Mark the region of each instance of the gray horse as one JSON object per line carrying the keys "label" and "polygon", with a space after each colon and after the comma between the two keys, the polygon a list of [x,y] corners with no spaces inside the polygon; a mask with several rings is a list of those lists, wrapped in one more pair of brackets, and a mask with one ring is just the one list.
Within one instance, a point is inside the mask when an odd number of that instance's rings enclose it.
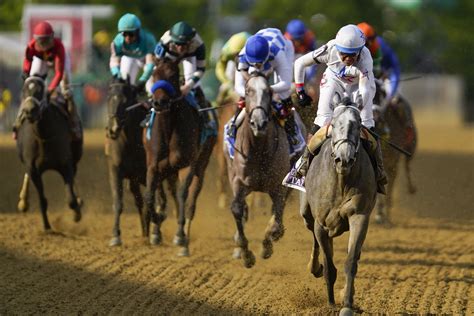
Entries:
{"label": "gray horse", "polygon": [[265,259],[269,258],[273,252],[273,242],[281,238],[285,232],[282,221],[283,213],[288,190],[280,184],[285,175],[290,170],[289,145],[285,131],[272,116],[271,99],[271,91],[267,80],[263,75],[253,74],[246,83],[246,116],[238,130],[236,135],[234,159],[231,159],[226,149],[225,153],[228,170],[228,175],[234,198],[231,204],[231,210],[236,221],[237,231],[234,237],[237,247],[234,251],[234,258],[243,258],[245,268],[251,268],[255,263],[255,256],[248,247],[248,241],[244,232],[244,222],[247,218],[248,208],[245,198],[250,192],[257,191],[268,193],[272,201],[272,216],[266,229],[261,256]]}
{"label": "gray horse", "polygon": [[69,206],[74,212],[74,221],[78,222],[81,218],[81,201],[74,192],[74,179],[77,168],[77,164],[82,154],[82,141],[73,143],[65,108],[61,110],[60,105],[54,105],[46,101],[45,94],[45,81],[41,78],[33,76],[26,79],[22,91],[22,103],[23,114],[25,118],[18,130],[17,147],[20,159],[26,169],[26,173],[20,194],[19,209],[23,211],[27,209],[29,177],[37,189],[43,221],[45,231],[50,231],[51,227],[47,215],[47,200],[44,193],[42,178],[43,172],[47,170],[55,170],[61,174],[65,183]]}
{"label": "gray horse", "polygon": [[[337,275],[337,271],[333,261],[333,239],[346,231],[350,231],[347,259],[345,265],[346,281],[343,300],[344,312],[350,312],[353,304],[354,288],[354,281],[363,243],[367,233],[370,215],[376,201],[376,184],[374,172],[370,159],[360,140],[361,122],[359,110],[353,106],[339,105],[334,111],[331,136],[322,146],[319,153],[312,161],[305,182],[306,193],[301,193],[301,199],[300,212],[304,219],[306,227],[312,232],[314,242],[309,267],[312,274],[318,278],[324,275],[327,284],[328,300],[331,307],[335,307],[334,292],[334,285]],[[323,266],[319,262],[318,257],[320,247],[323,253]]]}

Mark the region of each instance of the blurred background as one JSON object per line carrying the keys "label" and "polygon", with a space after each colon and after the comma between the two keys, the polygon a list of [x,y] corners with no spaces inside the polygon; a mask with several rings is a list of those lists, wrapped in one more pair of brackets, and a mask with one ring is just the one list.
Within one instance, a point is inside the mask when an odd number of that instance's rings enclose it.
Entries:
{"label": "blurred background", "polygon": [[474,49],[474,36],[471,29],[473,25],[474,1],[468,0],[365,0],[349,1],[237,0],[148,0],[126,1],[96,0],[58,0],[54,1],[30,0],[0,0],[0,131],[9,131],[19,104],[20,77],[22,60],[27,41],[31,38],[32,27],[40,20],[46,19],[53,24],[57,36],[61,37],[72,58],[73,82],[81,84],[75,87],[74,93],[85,127],[97,128],[105,126],[104,109],[106,88],[110,75],[108,68],[110,44],[117,32],[116,28],[119,17],[127,12],[136,14],[141,20],[144,27],[152,32],[157,39],[177,21],[184,20],[195,27],[206,43],[208,60],[208,69],[204,80],[205,94],[212,100],[216,95],[218,86],[213,67],[223,44],[232,34],[242,31],[254,32],[265,27],[276,27],[283,30],[290,19],[301,18],[315,34],[319,45],[333,38],[338,29],[345,24],[365,21],[373,25],[397,53],[401,64],[402,79],[421,75],[420,79],[401,82],[401,91],[411,103],[415,112],[430,113],[437,117],[449,115],[466,124],[474,123],[474,63],[468,56]]}

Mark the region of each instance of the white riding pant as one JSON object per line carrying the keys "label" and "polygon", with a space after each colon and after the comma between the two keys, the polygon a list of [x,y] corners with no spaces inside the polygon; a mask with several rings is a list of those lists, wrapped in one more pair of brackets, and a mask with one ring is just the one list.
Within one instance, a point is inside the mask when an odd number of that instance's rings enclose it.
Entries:
{"label": "white riding pant", "polygon": [[[361,97],[358,90],[358,82],[351,84],[346,84],[336,77],[330,70],[326,70],[321,80],[317,115],[314,121],[315,124],[322,127],[330,123],[334,109],[344,97],[349,97],[351,101],[357,104],[361,103]],[[374,127],[375,123],[373,118],[372,105],[373,96],[371,96],[361,111],[361,119],[364,126],[368,128]]]}
{"label": "white riding pant", "polygon": [[[134,85],[137,80],[137,76],[140,69],[144,69],[145,65],[144,58],[140,59],[134,58],[127,56],[122,56],[120,62],[120,70],[122,79],[127,80],[129,77],[130,84]],[[146,91],[149,92],[153,84],[151,76],[146,83]]]}
{"label": "white riding pant", "polygon": [[[33,55],[33,58],[29,74],[30,76],[34,76],[46,77],[50,68],[54,66],[53,64],[47,61],[41,59]],[[70,57],[68,53],[66,53],[65,57],[64,74],[60,84],[63,92],[67,89],[67,84],[68,86],[71,76],[71,62]]]}

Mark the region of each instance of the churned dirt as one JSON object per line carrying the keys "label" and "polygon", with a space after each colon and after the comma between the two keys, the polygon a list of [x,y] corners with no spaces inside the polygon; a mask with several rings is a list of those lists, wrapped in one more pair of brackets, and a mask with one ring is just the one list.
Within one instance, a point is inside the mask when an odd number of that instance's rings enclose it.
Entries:
{"label": "churned dirt", "polygon": [[[164,245],[156,247],[146,245],[140,235],[139,220],[129,194],[125,196],[126,208],[121,221],[124,246],[112,249],[108,245],[112,230],[113,218],[103,150],[103,131],[93,131],[86,134],[86,150],[78,170],[77,191],[85,202],[83,221],[77,224],[72,222],[72,211],[66,208],[63,185],[58,175],[51,173],[45,176],[46,194],[50,203],[50,220],[55,232],[47,235],[43,231],[35,191],[31,188],[30,211],[24,215],[15,212],[18,192],[22,178],[22,169],[12,141],[6,136],[0,138],[0,315],[41,313],[56,314],[301,314],[328,313],[324,280],[315,278],[305,269],[310,256],[312,239],[298,213],[296,194],[289,201],[285,213],[286,235],[275,245],[273,257],[267,260],[257,258],[257,264],[251,269],[245,269],[240,261],[232,259],[234,221],[229,209],[217,209],[214,160],[210,165],[192,229],[190,258],[178,258],[172,240],[177,225],[172,212],[163,226]],[[378,226],[372,222],[363,250],[356,279],[355,311],[362,313],[405,313],[474,314],[474,184],[474,130],[459,125],[443,128],[430,124],[419,124],[419,151],[413,162],[414,179],[418,187],[416,195],[411,196],[406,193],[403,171],[398,180],[392,216],[393,227]],[[266,224],[269,219],[269,207],[251,209],[246,229],[251,249],[258,255]],[[335,239],[335,262],[339,272],[336,286],[336,294],[344,286],[344,264],[348,234]],[[337,303],[342,302],[337,294]]]}

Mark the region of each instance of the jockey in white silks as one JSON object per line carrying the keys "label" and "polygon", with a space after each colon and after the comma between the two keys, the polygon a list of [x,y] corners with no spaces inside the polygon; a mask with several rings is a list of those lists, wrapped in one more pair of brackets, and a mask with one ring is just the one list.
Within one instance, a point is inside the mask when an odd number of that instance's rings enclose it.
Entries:
{"label": "jockey in white silks", "polygon": [[281,106],[278,110],[280,118],[286,119],[285,126],[286,131],[294,140],[296,131],[294,118],[291,112],[293,105],[291,97],[292,68],[294,57],[294,48],[292,42],[284,37],[280,30],[273,28],[267,28],[259,31],[248,39],[238,58],[238,64],[235,79],[235,91],[240,97],[236,115],[229,129],[229,134],[234,135],[236,128],[244,118],[245,112],[241,111],[245,106],[245,88],[246,78],[254,72],[259,72],[268,77],[273,73],[274,83],[270,87],[273,93],[276,94],[281,102]]}
{"label": "jockey in white silks", "polygon": [[[334,107],[345,97],[349,97],[362,108],[361,113],[362,124],[367,128],[373,129],[375,124],[373,119],[372,104],[375,93],[375,84],[373,70],[373,62],[370,52],[365,46],[365,36],[356,25],[346,25],[339,30],[335,38],[319,48],[295,60],[295,83],[298,99],[298,103],[302,106],[309,106],[312,100],[304,91],[305,68],[315,64],[326,64],[327,66],[320,83],[320,95],[317,114],[310,134],[314,135],[320,128],[331,122]],[[379,192],[384,193],[384,186],[387,182],[383,166],[380,146],[377,141],[377,148],[374,152],[369,154],[377,163],[376,174]],[[305,175],[315,149],[306,147],[299,166],[297,166],[298,174]]]}

